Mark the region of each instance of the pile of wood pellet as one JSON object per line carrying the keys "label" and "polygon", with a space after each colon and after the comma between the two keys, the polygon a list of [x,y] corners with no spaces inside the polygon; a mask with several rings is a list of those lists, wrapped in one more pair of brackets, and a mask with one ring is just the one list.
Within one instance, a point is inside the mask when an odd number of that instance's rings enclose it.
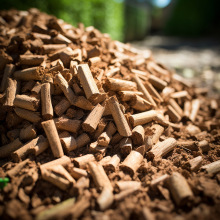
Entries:
{"label": "pile of wood pellet", "polygon": [[[1,76],[0,95],[1,145],[0,150],[1,166],[0,171],[1,177],[9,177],[10,181],[2,191],[0,197],[0,216],[11,219],[63,219],[67,217],[87,219],[130,219],[134,218],[145,219],[157,219],[190,215],[195,216],[193,209],[207,203],[206,185],[219,189],[220,173],[220,134],[219,129],[220,115],[218,99],[206,99],[207,88],[195,88],[181,77],[155,61],[150,50],[140,51],[126,44],[111,40],[108,34],[103,34],[93,27],[85,28],[83,24],[74,27],[52,16],[39,12],[36,8],[28,11],[19,11],[13,10],[0,12],[0,66]],[[219,204],[220,194],[212,193],[212,206]],[[196,211],[198,216],[204,213]],[[205,210],[211,210],[207,205]]]}

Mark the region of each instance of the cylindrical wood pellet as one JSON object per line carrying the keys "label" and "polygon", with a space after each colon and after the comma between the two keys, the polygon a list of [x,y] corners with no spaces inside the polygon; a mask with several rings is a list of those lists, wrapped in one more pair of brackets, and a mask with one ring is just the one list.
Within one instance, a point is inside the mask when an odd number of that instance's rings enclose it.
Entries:
{"label": "cylindrical wood pellet", "polygon": [[189,199],[193,197],[193,193],[186,180],[180,173],[175,172],[170,176],[169,181],[169,188],[174,200],[178,206],[184,205]]}
{"label": "cylindrical wood pellet", "polygon": [[120,170],[121,169],[126,172],[128,172],[133,176],[134,174],[140,166],[140,165],[143,160],[143,155],[138,152],[133,150],[133,151],[130,152],[130,153],[125,159],[120,166]]}
{"label": "cylindrical wood pellet", "polygon": [[6,64],[4,71],[4,73],[2,79],[0,88],[0,92],[6,91],[5,90],[8,86],[8,78],[10,78],[15,70],[15,65],[13,64]]}
{"label": "cylindrical wood pellet", "polygon": [[66,118],[61,117],[56,120],[55,121],[55,122],[57,129],[65,130],[70,132],[77,133],[80,127],[81,123],[81,121],[79,120],[74,120]]}
{"label": "cylindrical wood pellet", "polygon": [[167,109],[168,109],[167,113],[169,116],[171,120],[171,121],[175,123],[175,122],[179,122],[181,119],[181,117],[170,104],[169,106],[168,104]]}
{"label": "cylindrical wood pellet", "polygon": [[24,65],[35,66],[39,65],[44,61],[45,57],[44,55],[29,55],[23,54],[25,55],[20,55],[20,64]]}
{"label": "cylindrical wood pellet", "polygon": [[158,92],[153,86],[151,83],[147,82],[146,81],[145,86],[151,95],[155,98],[156,98],[157,102],[163,102],[164,101],[160,94]]}
{"label": "cylindrical wood pellet", "polygon": [[84,131],[91,133],[95,131],[100,121],[104,111],[105,107],[99,104],[96,105],[96,106],[90,113],[84,122],[83,121],[82,127]]}
{"label": "cylindrical wood pellet", "polygon": [[65,98],[63,98],[54,108],[55,113],[59,116],[59,117],[63,115],[66,110],[71,106],[70,102]]}
{"label": "cylindrical wood pellet", "polygon": [[110,97],[108,101],[108,106],[111,112],[115,123],[117,127],[117,129],[121,136],[128,137],[132,135],[132,133],[127,121],[127,120],[122,112],[122,111],[118,102],[115,97]]}
{"label": "cylindrical wood pellet", "polygon": [[19,139],[18,137],[17,139],[16,139],[10,143],[6,145],[2,146],[1,145],[0,152],[0,158],[5,158],[9,156],[10,156],[10,154],[18,149],[22,146],[22,144]]}
{"label": "cylindrical wood pellet", "polygon": [[32,125],[30,125],[26,127],[21,129],[20,132],[20,139],[23,140],[27,140],[25,141],[30,140],[36,138],[37,135],[35,127]]}
{"label": "cylindrical wood pellet", "polygon": [[6,96],[6,97],[5,101],[4,106],[9,107],[15,106],[14,105],[14,100],[16,95],[17,89],[17,80],[14,80],[10,78],[8,78],[7,81]]}
{"label": "cylindrical wood pellet", "polygon": [[162,142],[157,143],[151,150],[150,152],[156,157],[163,156],[170,152],[170,151],[174,149],[174,148],[177,144],[177,141],[173,138],[168,138]]}
{"label": "cylindrical wood pellet", "polygon": [[107,126],[106,131],[101,134],[98,138],[97,141],[99,145],[107,147],[108,146],[113,135],[116,131],[116,128],[113,122],[109,122],[109,124]]}
{"label": "cylindrical wood pellet", "polygon": [[63,74],[59,73],[55,75],[55,79],[54,80],[59,86],[70,103],[73,104],[74,102],[75,97],[76,97],[74,93],[66,80],[62,75]]}
{"label": "cylindrical wood pellet", "polygon": [[158,89],[161,90],[162,90],[167,86],[167,82],[166,82],[163,80],[157,77],[152,74],[150,75],[149,76],[149,82]]}
{"label": "cylindrical wood pellet", "polygon": [[121,160],[121,158],[119,154],[115,154],[110,160],[103,165],[104,169],[112,172],[115,172],[116,169]]}
{"label": "cylindrical wood pellet", "polygon": [[49,120],[41,123],[44,130],[46,134],[48,140],[50,144],[51,149],[53,153],[54,157],[62,157],[64,155],[62,147],[58,134],[54,121],[55,120]]}
{"label": "cylindrical wood pellet", "polygon": [[60,138],[61,143],[64,148],[64,151],[67,152],[74,150],[78,147],[77,146],[75,138],[71,136],[66,137]]}
{"label": "cylindrical wood pellet", "polygon": [[85,133],[83,133],[77,137],[76,140],[77,148],[83,147],[88,144],[89,144],[90,140],[90,137]]}
{"label": "cylindrical wood pellet", "polygon": [[34,154],[36,156],[37,156],[43,152],[49,147],[49,143],[47,139],[42,135],[40,135],[37,143],[35,146],[30,148],[30,152]]}
{"label": "cylindrical wood pellet", "polygon": [[138,91],[119,91],[118,93],[120,96],[120,100],[125,101],[127,101],[132,100],[130,99],[136,95],[143,96],[143,93]]}
{"label": "cylindrical wood pellet", "polygon": [[147,123],[153,120],[155,120],[153,119],[157,116],[157,112],[155,110],[152,110],[148,111],[136,114],[130,116],[129,119],[131,123],[134,127],[138,125],[142,125]]}
{"label": "cylindrical wood pellet", "polygon": [[144,126],[139,125],[135,127],[132,131],[132,136],[131,136],[133,144],[139,146],[143,144],[144,142],[145,135],[145,131],[143,127]]}
{"label": "cylindrical wood pellet", "polygon": [[192,122],[194,122],[198,113],[200,106],[200,100],[199,99],[195,99],[192,101],[192,105],[191,112],[189,118]]}
{"label": "cylindrical wood pellet", "polygon": [[12,153],[11,155],[12,159],[16,162],[20,162],[18,161],[25,159],[26,157],[30,152],[30,148],[34,147],[37,144],[39,137],[36,138],[30,141],[17,150]]}
{"label": "cylindrical wood pellet", "polygon": [[112,191],[113,189],[113,188],[109,179],[104,170],[102,166],[96,162],[89,162],[88,165],[89,170],[92,177],[97,187],[100,188],[108,187],[108,189]]}
{"label": "cylindrical wood pellet", "polygon": [[34,67],[30,68],[17,71],[14,72],[14,77],[15,79],[19,79],[24,81],[35,80],[41,80],[42,78],[42,72],[41,68],[37,67]]}
{"label": "cylindrical wood pellet", "polygon": [[127,155],[132,151],[132,142],[131,138],[128,138],[126,137],[122,139],[119,144],[121,154],[126,156]]}
{"label": "cylindrical wood pellet", "polygon": [[74,167],[70,169],[68,169],[68,170],[73,178],[76,179],[78,179],[82,177],[88,177],[88,174],[86,170],[75,167]]}
{"label": "cylindrical wood pellet", "polygon": [[41,121],[41,119],[39,115],[41,115],[37,112],[34,112],[20,108],[16,107],[17,108],[14,108],[15,113],[20,117],[33,123],[36,123]]}
{"label": "cylindrical wood pellet", "polygon": [[100,94],[97,86],[94,79],[89,67],[88,64],[82,64],[78,65],[78,75],[80,82],[81,83],[87,98],[87,99],[91,101],[96,98]]}
{"label": "cylindrical wood pellet", "polygon": [[80,157],[74,158],[73,162],[76,167],[85,169],[88,163],[94,161],[96,161],[94,155],[92,154],[87,154],[85,155]]}
{"label": "cylindrical wood pellet", "polygon": [[16,95],[15,99],[14,100],[14,106],[22,108],[28,110],[33,111],[37,111],[37,110],[39,106],[39,100],[33,97],[31,97],[27,95]]}
{"label": "cylindrical wood pellet", "polygon": [[134,82],[120,79],[112,78],[107,78],[105,83],[109,90],[116,91],[132,91],[137,89],[137,84]]}
{"label": "cylindrical wood pellet", "polygon": [[191,110],[191,102],[187,100],[184,102],[184,112],[183,113],[184,117],[189,118]]}
{"label": "cylindrical wood pellet", "polygon": [[62,156],[62,157],[51,161],[43,164],[40,166],[40,169],[46,169],[55,165],[59,165],[57,164],[64,166],[66,166],[71,163],[71,159],[67,156],[63,155],[65,156]]}
{"label": "cylindrical wood pellet", "polygon": [[169,103],[177,113],[181,116],[183,115],[183,111],[176,101],[173,99],[169,99]]}
{"label": "cylindrical wood pellet", "polygon": [[135,97],[132,97],[129,103],[132,108],[137,110],[140,111],[145,111],[151,109],[153,107],[151,103],[147,101],[143,98],[137,95],[133,96]]}
{"label": "cylindrical wood pellet", "polygon": [[41,87],[41,99],[42,115],[43,119],[48,120],[52,118],[53,116],[53,108],[51,100],[51,96],[50,83],[44,83]]}
{"label": "cylindrical wood pellet", "polygon": [[103,211],[110,207],[114,200],[114,196],[112,192],[112,190],[107,187],[104,187],[100,195],[97,199],[97,202],[101,211]]}
{"label": "cylindrical wood pellet", "polygon": [[139,90],[144,94],[144,96],[147,100],[148,101],[149,101],[155,108],[156,104],[155,102],[146,88],[143,84],[141,80],[137,75],[138,74],[135,74],[134,79],[135,82],[137,83],[138,89]]}

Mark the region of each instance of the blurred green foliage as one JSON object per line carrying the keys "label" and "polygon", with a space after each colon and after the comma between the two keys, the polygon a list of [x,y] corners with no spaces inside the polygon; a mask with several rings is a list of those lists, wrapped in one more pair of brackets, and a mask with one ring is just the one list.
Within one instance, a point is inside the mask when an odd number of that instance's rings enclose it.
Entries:
{"label": "blurred green foliage", "polygon": [[129,1],[131,0],[127,0],[125,6],[125,19],[126,21],[124,27],[125,25],[125,38],[124,36],[125,41],[140,40],[141,40],[146,36],[151,24],[151,14],[149,8],[144,2],[148,2],[145,0],[146,1],[135,0]]}
{"label": "blurred green foliage", "polygon": [[32,7],[34,7],[49,14],[52,14],[75,26],[80,22],[84,23],[85,26],[89,26],[93,25],[102,32],[111,34],[112,39],[123,40],[124,10],[123,11],[124,6],[123,1],[115,0],[1,0],[0,9],[1,10],[13,8],[20,10],[26,10]]}
{"label": "blurred green foliage", "polygon": [[219,14],[220,1],[218,0],[176,0],[172,2],[174,3],[173,11],[165,27],[165,33],[174,35],[185,36],[200,36],[206,34],[215,33],[220,30],[220,12]]}

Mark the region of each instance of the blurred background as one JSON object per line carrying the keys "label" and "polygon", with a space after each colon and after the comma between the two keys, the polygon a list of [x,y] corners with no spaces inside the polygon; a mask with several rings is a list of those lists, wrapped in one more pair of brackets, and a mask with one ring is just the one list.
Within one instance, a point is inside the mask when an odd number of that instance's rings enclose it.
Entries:
{"label": "blurred background", "polygon": [[200,79],[200,86],[207,85],[220,92],[220,15],[219,11],[220,5],[220,0],[1,0],[0,10],[15,8],[21,10],[26,10],[32,7],[37,8],[49,14],[54,15],[75,26],[78,22],[82,22],[87,26],[94,26],[101,31],[105,33],[109,33],[113,39],[128,42],[141,49],[149,48],[153,50],[154,56],[158,61],[175,70],[182,75],[193,82],[196,77]]}

